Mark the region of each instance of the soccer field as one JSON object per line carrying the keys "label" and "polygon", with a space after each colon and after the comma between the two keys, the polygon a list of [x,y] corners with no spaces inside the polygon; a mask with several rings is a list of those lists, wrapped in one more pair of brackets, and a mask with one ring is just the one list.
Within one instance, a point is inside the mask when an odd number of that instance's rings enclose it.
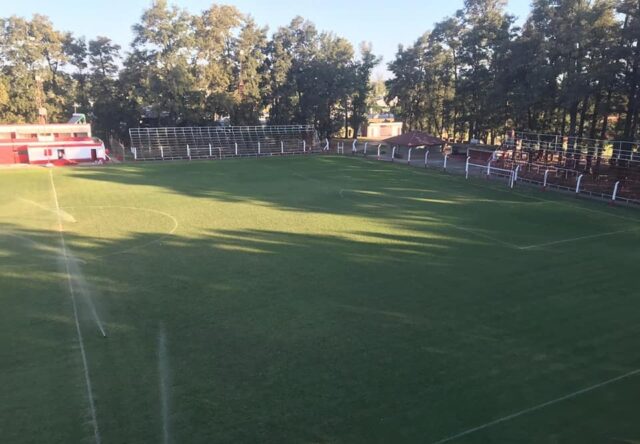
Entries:
{"label": "soccer field", "polygon": [[97,168],[2,170],[0,178],[0,442],[13,443],[396,443],[619,443],[640,441],[640,317],[640,211],[529,189],[511,190],[499,183],[361,159],[319,156],[119,165]]}

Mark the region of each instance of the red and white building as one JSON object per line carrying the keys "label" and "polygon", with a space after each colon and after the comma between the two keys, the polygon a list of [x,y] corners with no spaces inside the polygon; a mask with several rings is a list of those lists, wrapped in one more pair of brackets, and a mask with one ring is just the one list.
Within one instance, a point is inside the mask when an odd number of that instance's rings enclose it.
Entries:
{"label": "red and white building", "polygon": [[106,161],[108,157],[103,142],[99,139],[92,137],[90,124],[82,123],[67,123],[65,124],[30,124],[0,125],[0,164],[46,164],[50,163],[58,165],[73,164],[81,162],[99,162]]}

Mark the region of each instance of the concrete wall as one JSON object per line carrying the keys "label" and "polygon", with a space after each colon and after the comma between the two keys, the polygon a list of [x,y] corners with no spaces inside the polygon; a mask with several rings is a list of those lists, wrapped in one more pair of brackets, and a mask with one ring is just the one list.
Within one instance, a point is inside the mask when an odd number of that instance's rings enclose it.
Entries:
{"label": "concrete wall", "polygon": [[400,135],[402,132],[402,122],[382,122],[380,123],[368,123],[365,129],[363,136],[372,139],[384,139]]}
{"label": "concrete wall", "polygon": [[[29,159],[30,163],[45,163],[49,161],[53,161],[59,159],[58,150],[64,150],[64,159],[78,161],[92,161],[92,149],[96,149],[97,160],[104,160],[106,159],[104,146],[81,146],[79,147],[66,147],[60,148],[56,147],[46,148],[40,147],[28,149],[29,153]],[[45,154],[47,149],[51,151],[50,155]]]}

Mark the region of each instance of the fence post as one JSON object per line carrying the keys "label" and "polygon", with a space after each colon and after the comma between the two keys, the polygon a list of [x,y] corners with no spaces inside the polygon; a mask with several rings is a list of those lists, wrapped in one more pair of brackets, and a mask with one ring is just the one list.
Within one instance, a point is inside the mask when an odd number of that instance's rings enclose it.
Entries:
{"label": "fence post", "polygon": [[186,147],[189,160],[191,160],[191,154],[189,145],[187,143]]}
{"label": "fence post", "polygon": [[427,165],[429,152],[428,148],[426,149],[425,150],[424,167],[427,168]]}
{"label": "fence post", "polygon": [[134,158],[134,160],[137,160],[137,148],[133,147],[131,148]]}
{"label": "fence post", "polygon": [[580,187],[583,176],[583,174],[579,175],[578,177],[575,192],[576,194],[580,192]]}
{"label": "fence post", "polygon": [[396,146],[393,146],[392,151],[391,162],[394,162],[396,149]]}
{"label": "fence post", "polygon": [[465,179],[468,179],[469,172],[469,168],[470,156],[467,156],[465,166]]}
{"label": "fence post", "polygon": [[610,200],[614,201],[616,200],[619,188],[620,182],[621,181],[617,181],[614,186],[613,194],[612,195],[612,199]]}
{"label": "fence post", "polygon": [[164,147],[160,146],[161,158],[164,159],[164,153],[163,148]]}
{"label": "fence post", "polygon": [[445,171],[447,167],[447,163],[448,157],[449,155],[446,153],[445,152],[443,167],[443,168]]}
{"label": "fence post", "polygon": [[490,159],[487,164],[486,173],[487,176],[490,176],[490,169],[492,160]]}
{"label": "fence post", "polygon": [[221,147],[218,148],[219,152],[219,159],[222,159],[222,151]]}
{"label": "fence post", "polygon": [[518,179],[518,175],[521,165],[518,165],[514,171],[513,176],[513,182],[515,183]]}
{"label": "fence post", "polygon": [[352,154],[355,154],[357,152],[357,148],[356,143],[357,145],[357,139],[354,139],[352,146]]}
{"label": "fence post", "polygon": [[328,138],[325,138],[325,151],[329,151],[330,148],[329,144],[330,146]]}
{"label": "fence post", "polygon": [[281,150],[281,154],[284,154],[284,144],[282,140],[280,142]]}
{"label": "fence post", "polygon": [[234,142],[235,150],[235,155],[238,156],[238,146],[237,142]]}
{"label": "fence post", "polygon": [[381,153],[381,144],[379,144],[377,148],[377,155],[378,159],[380,159]]}
{"label": "fence post", "polygon": [[257,143],[257,149],[258,151],[257,152],[259,156],[261,153],[261,149],[260,142],[259,140]]}
{"label": "fence post", "polygon": [[364,147],[364,154],[366,157],[367,152],[367,148],[368,142],[365,142]]}
{"label": "fence post", "polygon": [[410,165],[411,159],[412,148],[410,148],[408,154],[407,164]]}
{"label": "fence post", "polygon": [[306,153],[306,140],[303,139],[303,153]]}
{"label": "fence post", "polygon": [[209,142],[208,147],[209,145],[209,157],[212,157],[212,146]]}

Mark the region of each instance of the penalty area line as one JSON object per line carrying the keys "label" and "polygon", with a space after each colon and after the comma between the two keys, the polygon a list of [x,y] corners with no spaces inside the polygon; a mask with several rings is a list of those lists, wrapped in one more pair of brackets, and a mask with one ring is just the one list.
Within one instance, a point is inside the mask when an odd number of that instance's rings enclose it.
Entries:
{"label": "penalty area line", "polygon": [[49,170],[50,176],[50,181],[53,193],[58,222],[58,230],[63,258],[65,264],[68,286],[71,299],[77,336],[83,367],[89,405],[94,434],[94,440],[96,444],[101,444],[101,439],[98,425],[92,386],[82,332],[80,327],[78,311],[75,292],[73,285],[63,227],[58,197],[54,182],[52,170]]}
{"label": "penalty area line", "polygon": [[576,391],[563,396],[514,413],[486,423],[440,440],[432,444],[442,444],[453,441],[479,431],[481,431],[496,425],[542,409],[549,406],[574,398],[578,396],[631,377],[640,374],[640,369],[636,369],[624,374]]}
{"label": "penalty area line", "polygon": [[510,248],[519,249],[520,247],[514,244],[497,238],[486,234],[481,231],[473,229],[467,228],[453,224],[446,224],[446,225],[454,228],[464,232],[470,233],[485,239]]}
{"label": "penalty area line", "polygon": [[523,250],[527,250],[550,246],[583,240],[587,240],[611,236],[619,234],[628,233],[638,230],[636,229],[628,229],[626,230],[621,230],[584,236],[554,241],[544,243],[525,246],[518,247],[518,249]]}

